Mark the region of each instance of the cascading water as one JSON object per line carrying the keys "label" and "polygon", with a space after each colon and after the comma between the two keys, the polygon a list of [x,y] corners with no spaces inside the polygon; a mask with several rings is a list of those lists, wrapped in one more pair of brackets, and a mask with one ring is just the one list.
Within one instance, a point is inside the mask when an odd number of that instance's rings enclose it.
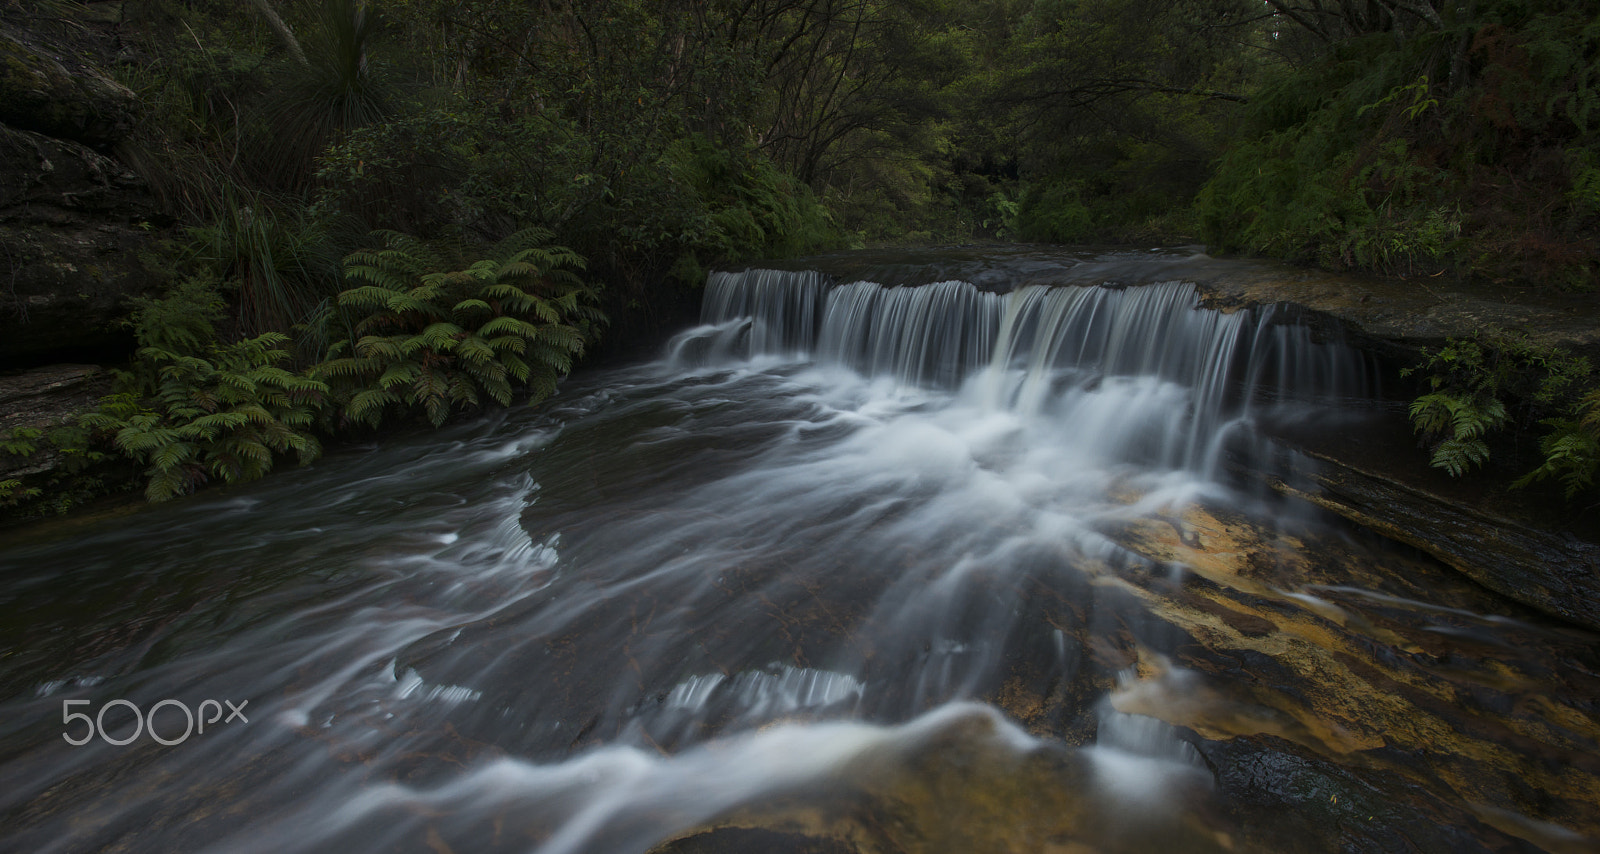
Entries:
{"label": "cascading water", "polygon": [[1358,352],[1335,343],[1315,342],[1308,327],[1281,321],[1272,308],[1227,313],[1203,309],[1193,284],[1171,281],[1139,287],[1025,287],[1009,294],[986,293],[961,280],[887,288],[862,280],[830,289],[817,272],[752,271],[713,274],[708,282],[701,328],[684,334],[671,346],[674,354],[768,356],[795,354],[907,385],[954,389],[981,375],[969,391],[981,406],[1032,416],[1049,411],[1059,418],[1088,421],[1102,452],[1118,456],[1139,452],[1139,461],[1213,473],[1225,431],[1248,424],[1252,403],[1262,399],[1278,404],[1361,400],[1370,396],[1372,371]]}
{"label": "cascading water", "polygon": [[[1439,566],[1287,502],[1255,499],[1220,471],[1264,444],[1255,427],[1295,417],[1326,424],[1371,386],[1363,360],[1275,310],[1210,311],[1164,260],[1165,282],[1132,287],[1024,287],[1001,295],[950,280],[893,289],[811,273],[759,271],[710,277],[702,326],[678,336],[662,361],[574,376],[548,404],[328,458],[309,469],[96,523],[92,529],[1,542],[0,849],[23,851],[213,851],[856,852],[1585,850],[1600,830],[1594,639],[1512,607]],[[168,744],[135,733],[130,708],[148,712],[164,703],[242,702],[247,717]],[[170,742],[184,719],[171,704],[147,722]]]}

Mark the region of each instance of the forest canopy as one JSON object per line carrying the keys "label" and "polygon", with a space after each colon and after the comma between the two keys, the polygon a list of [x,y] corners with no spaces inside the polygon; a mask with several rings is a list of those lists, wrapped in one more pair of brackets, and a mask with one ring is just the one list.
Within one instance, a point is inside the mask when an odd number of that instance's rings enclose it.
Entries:
{"label": "forest canopy", "polygon": [[[228,228],[231,210],[270,211],[276,229],[395,230],[492,242],[522,228],[541,227],[590,260],[592,271],[638,298],[667,278],[692,285],[708,263],[869,242],[1003,238],[1048,241],[1186,239],[1240,251],[1388,272],[1422,270],[1546,280],[1559,288],[1591,284],[1600,188],[1594,112],[1600,22],[1591,3],[1394,0],[626,0],[252,0],[248,8],[211,0],[128,0],[120,31],[136,60],[118,66],[147,109],[126,157],[156,181],[176,218],[204,229]],[[270,321],[281,325],[316,296],[286,294]]]}
{"label": "forest canopy", "polygon": [[[1600,258],[1600,3],[1545,0],[550,0],[0,0],[0,24],[94,52],[137,105],[127,134],[91,141],[146,181],[163,213],[145,225],[165,237],[147,264],[167,282],[167,294],[138,303],[131,322],[139,353],[118,394],[91,426],[145,466],[162,495],[264,472],[277,454],[315,455],[311,435],[412,416],[439,423],[452,412],[548,391],[608,326],[611,343],[639,337],[690,302],[710,266],[866,244],[968,241],[1206,243],[1213,252],[1265,255],[1338,269],[1519,283],[1552,290],[1593,288]],[[1482,423],[1494,421],[1484,370],[1434,387]],[[1566,420],[1600,460],[1594,399]]]}

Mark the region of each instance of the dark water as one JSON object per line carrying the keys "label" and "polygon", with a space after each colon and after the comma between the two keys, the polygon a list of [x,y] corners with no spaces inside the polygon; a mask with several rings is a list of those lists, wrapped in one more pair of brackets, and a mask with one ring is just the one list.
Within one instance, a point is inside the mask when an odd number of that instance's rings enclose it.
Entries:
{"label": "dark water", "polygon": [[[573,377],[552,401],[135,514],[0,544],[0,849],[22,851],[704,851],[1589,850],[1600,822],[1594,637],[1539,619],[1401,548],[1230,480],[1226,461],[1268,465],[1278,452],[1256,430],[1274,419],[1357,430],[1372,371],[1359,356],[1269,312],[1203,312],[1182,282],[1124,289],[1028,288],[1005,297],[956,283],[895,290],[786,273],[713,279],[705,326],[681,336],[661,361]],[[177,739],[206,699],[243,714]],[[172,700],[150,718],[167,745],[136,729],[133,715]],[[105,731],[76,747],[88,725],[66,713],[98,715]]]}

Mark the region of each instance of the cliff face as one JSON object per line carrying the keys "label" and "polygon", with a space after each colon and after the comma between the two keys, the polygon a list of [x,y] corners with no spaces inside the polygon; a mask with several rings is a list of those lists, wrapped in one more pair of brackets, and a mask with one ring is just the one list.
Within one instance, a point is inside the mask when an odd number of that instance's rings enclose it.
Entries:
{"label": "cliff face", "polygon": [[149,247],[151,224],[159,215],[145,182],[107,154],[126,134],[136,114],[136,97],[85,58],[96,53],[76,41],[105,40],[111,33],[90,22],[58,32],[33,25],[17,13],[0,14],[0,368],[15,367],[68,357],[116,353],[129,345],[126,332],[117,325],[128,297],[148,291],[153,281],[138,256]]}

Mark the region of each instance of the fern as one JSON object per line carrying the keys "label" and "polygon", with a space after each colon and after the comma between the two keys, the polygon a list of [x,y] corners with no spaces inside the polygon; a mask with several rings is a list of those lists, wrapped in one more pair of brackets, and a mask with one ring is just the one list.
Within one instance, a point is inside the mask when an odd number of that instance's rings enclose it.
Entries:
{"label": "fern", "polygon": [[11,479],[0,480],[0,507],[15,507],[37,497],[42,493],[38,487],[24,487],[21,480],[13,478]]}
{"label": "fern", "polygon": [[1577,408],[1577,417],[1565,419],[1547,419],[1544,423],[1552,429],[1541,441],[1540,445],[1545,461],[1515,483],[1516,487],[1525,487],[1535,482],[1550,479],[1559,481],[1567,498],[1571,499],[1593,487],[1600,469],[1600,391],[1593,391],[1584,397]]}
{"label": "fern", "polygon": [[1480,466],[1487,462],[1490,450],[1482,439],[1453,437],[1440,442],[1436,447],[1430,462],[1431,467],[1442,469],[1454,477],[1461,477],[1474,466]]}
{"label": "fern", "polygon": [[[592,306],[596,295],[574,272],[583,268],[582,258],[566,248],[548,246],[549,231],[530,229],[511,235],[485,257],[466,264],[448,262],[444,253],[412,237],[394,232],[378,232],[385,246],[353,253],[346,260],[346,278],[353,286],[339,295],[338,304],[357,315],[352,325],[357,337],[337,342],[314,375],[336,387],[344,400],[343,415],[348,421],[376,426],[387,412],[403,406],[418,409],[437,427],[456,410],[477,408],[485,397],[507,406],[520,390],[535,401],[548,394],[591,339],[603,317]],[[532,365],[521,357],[537,351]]]}
{"label": "fern", "polygon": [[[1592,371],[1589,361],[1560,349],[1537,345],[1526,338],[1501,335],[1449,340],[1438,352],[1429,352],[1419,369],[1427,371],[1432,392],[1418,397],[1408,410],[1415,429],[1433,443],[1431,464],[1457,477],[1487,462],[1490,453],[1486,436],[1508,426],[1520,432],[1537,421],[1548,429],[1539,441],[1542,463],[1513,483],[1517,489],[1552,478],[1560,482],[1569,499],[1593,486],[1600,463],[1600,390],[1578,397],[1579,390],[1590,385]],[[1515,401],[1518,413],[1514,416],[1501,398]]]}
{"label": "fern", "polygon": [[145,466],[147,498],[157,502],[189,492],[213,478],[232,483],[260,478],[272,469],[276,455],[294,453],[303,464],[318,456],[321,444],[307,432],[328,391],[325,383],[287,371],[279,365],[289,358],[287,336],[271,332],[229,344],[218,342],[214,328],[223,306],[211,282],[192,280],[179,285],[163,299],[139,301],[131,321],[140,345],[133,371],[123,376],[122,391],[103,400],[99,410],[80,419],[85,428],[109,434],[116,448]]}
{"label": "fern", "polygon": [[1408,409],[1415,429],[1436,442],[1430,464],[1458,478],[1474,467],[1484,465],[1489,457],[1489,449],[1484,439],[1486,435],[1504,424],[1508,416],[1504,405],[1497,399],[1458,396],[1447,392],[1436,392],[1417,398]]}
{"label": "fern", "polygon": [[31,456],[39,450],[41,441],[44,435],[42,430],[34,428],[17,428],[4,434],[0,434],[0,453],[26,457]]}

